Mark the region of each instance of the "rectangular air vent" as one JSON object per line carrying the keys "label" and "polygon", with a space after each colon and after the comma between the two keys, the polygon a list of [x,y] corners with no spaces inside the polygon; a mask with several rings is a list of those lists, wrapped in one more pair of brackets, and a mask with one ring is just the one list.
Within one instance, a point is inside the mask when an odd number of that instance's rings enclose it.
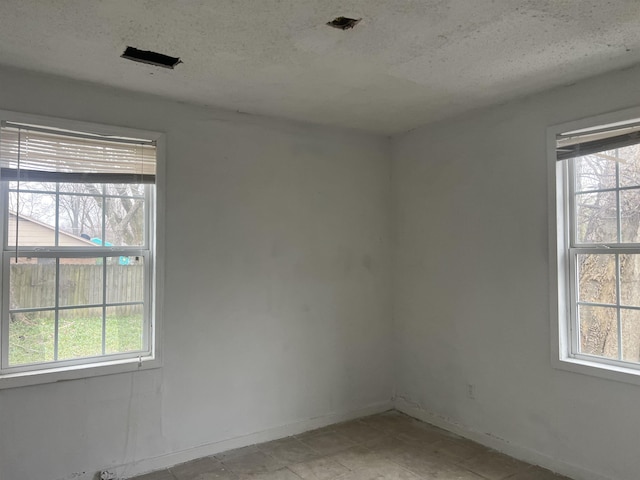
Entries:
{"label": "rectangular air vent", "polygon": [[346,30],[354,28],[362,19],[357,19],[341,16],[337,17],[331,21],[327,22],[327,25],[337,29]]}
{"label": "rectangular air vent", "polygon": [[181,62],[180,58],[166,55],[151,51],[139,50],[139,49],[128,46],[120,57],[134,61],[172,69]]}

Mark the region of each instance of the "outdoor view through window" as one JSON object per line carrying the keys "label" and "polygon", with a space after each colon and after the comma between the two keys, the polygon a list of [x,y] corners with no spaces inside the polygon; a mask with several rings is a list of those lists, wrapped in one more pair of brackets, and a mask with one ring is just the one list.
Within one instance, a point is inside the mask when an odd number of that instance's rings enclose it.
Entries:
{"label": "outdoor view through window", "polygon": [[573,356],[598,357],[603,361],[610,361],[622,364],[640,364],[640,144],[640,138],[635,139],[636,132],[630,134],[616,130],[598,134],[586,134],[577,141],[568,135],[558,141],[558,152],[564,145],[573,150],[565,170],[568,176],[566,196],[569,242],[568,250],[571,317],[569,327],[571,338],[570,352]]}
{"label": "outdoor view through window", "polygon": [[[108,256],[90,256],[77,258],[61,257],[57,266],[54,257],[28,257],[26,251],[10,258],[10,295],[11,321],[9,327],[9,365],[87,357],[111,353],[142,350],[142,329],[144,277],[142,256]],[[17,182],[11,182],[9,193],[9,246],[15,246],[17,230],[18,246],[54,247],[58,238],[57,246],[83,248],[98,246],[139,246],[144,244],[144,185],[65,184],[43,183],[22,184],[18,195]],[[56,282],[58,286],[58,305],[65,308],[59,312],[57,352],[54,338],[55,328]],[[56,207],[60,226],[56,229]],[[103,313],[106,321],[103,333]]]}

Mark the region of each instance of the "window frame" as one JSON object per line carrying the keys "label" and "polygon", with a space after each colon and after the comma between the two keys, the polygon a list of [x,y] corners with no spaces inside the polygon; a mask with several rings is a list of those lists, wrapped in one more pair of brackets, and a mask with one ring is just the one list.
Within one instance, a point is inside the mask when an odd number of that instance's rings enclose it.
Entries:
{"label": "window frame", "polygon": [[572,229],[570,223],[574,217],[569,211],[575,211],[575,193],[568,161],[558,161],[556,150],[557,134],[625,122],[631,123],[640,118],[640,106],[619,111],[594,116],[547,127],[548,195],[549,223],[549,257],[551,356],[552,366],[557,369],[611,380],[640,385],[640,365],[636,366],[628,363],[578,352],[576,324],[577,294],[574,259],[579,252],[617,253],[640,253],[640,244],[629,244],[612,248],[597,245],[572,243]]}
{"label": "window frame", "polygon": [[[157,368],[161,367],[162,313],[161,302],[164,285],[164,247],[165,169],[165,137],[163,133],[133,128],[108,125],[0,110],[0,119],[13,122],[47,126],[53,128],[111,136],[137,138],[156,142],[156,180],[153,194],[149,194],[150,188],[145,188],[145,206],[148,210],[144,220],[151,223],[144,228],[148,234],[144,246],[122,247],[108,247],[98,246],[80,250],[74,247],[56,247],[56,251],[41,251],[37,248],[20,247],[21,255],[27,252],[33,256],[44,257],[61,256],[74,257],[116,256],[121,253],[125,255],[145,249],[145,275],[149,284],[145,285],[144,312],[148,326],[148,349],[135,355],[111,355],[41,364],[42,368],[36,368],[32,365],[11,368],[9,372],[0,372],[0,389],[24,386]],[[8,306],[4,282],[8,277],[9,262],[4,260],[7,253],[2,250],[2,274],[0,278],[0,307],[4,313]],[[5,230],[6,210],[4,206],[0,210],[0,221],[3,244],[7,234]],[[8,193],[8,182],[0,187],[3,201]],[[7,331],[3,320],[0,324],[0,343]],[[1,351],[2,357],[6,360],[7,352]],[[150,202],[151,196],[156,197]]]}

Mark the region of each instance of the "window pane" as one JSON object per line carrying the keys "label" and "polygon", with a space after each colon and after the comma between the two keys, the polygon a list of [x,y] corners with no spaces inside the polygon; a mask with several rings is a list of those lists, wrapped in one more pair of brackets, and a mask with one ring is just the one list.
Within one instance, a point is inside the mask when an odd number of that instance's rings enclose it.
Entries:
{"label": "window pane", "polygon": [[60,225],[59,246],[66,246],[93,247],[101,244],[102,234],[102,197],[98,197],[79,195],[59,195],[60,209]]}
{"label": "window pane", "polygon": [[619,168],[620,187],[636,186],[640,186],[640,145],[634,145],[618,149],[617,154],[620,157]]}
{"label": "window pane", "polygon": [[90,257],[88,258],[61,258],[59,269],[60,280],[59,289],[59,305],[64,306],[99,304],[103,303],[103,261],[102,257]]}
{"label": "window pane", "polygon": [[106,198],[107,210],[107,230],[106,235],[107,245],[111,244],[117,246],[139,246],[144,245],[145,240],[144,235],[144,199],[122,198]]}
{"label": "window pane", "polygon": [[598,193],[582,194],[576,195],[576,238],[579,243],[617,243],[617,217],[616,196],[615,192],[600,192]]}
{"label": "window pane", "polygon": [[105,184],[105,194],[108,195],[122,197],[128,196],[133,197],[144,198],[145,190],[145,184]]}
{"label": "window pane", "polygon": [[13,310],[18,309],[55,307],[55,290],[56,272],[55,259],[49,258],[34,258],[19,257],[17,264],[15,257],[11,257],[9,271],[9,308]]}
{"label": "window pane", "polygon": [[[26,190],[39,191],[44,193],[48,193],[55,192],[56,188],[56,183],[39,182],[35,182],[21,181],[19,184],[19,190]],[[12,180],[9,184],[9,189],[14,190],[18,189],[18,182]]]}
{"label": "window pane", "polygon": [[101,196],[103,192],[103,184],[79,183],[59,183],[59,190],[61,193],[82,194],[87,194],[95,196]]}
{"label": "window pane", "polygon": [[620,286],[621,304],[631,306],[640,306],[640,254],[620,254]]}
{"label": "window pane", "polygon": [[87,308],[85,309],[78,309],[60,310],[59,314],[58,351],[58,359],[62,360],[87,357],[98,356],[102,354],[102,308]]}
{"label": "window pane", "polygon": [[631,362],[640,363],[640,311],[637,310],[621,309],[622,340],[623,354],[623,360]]}
{"label": "window pane", "polygon": [[584,191],[616,188],[616,162],[607,155],[609,152],[603,152],[599,154],[588,155],[581,157],[577,157],[574,162],[576,181],[576,191]]}
{"label": "window pane", "polygon": [[127,306],[107,307],[106,322],[106,353],[111,354],[143,350],[143,305],[131,305]]}
{"label": "window pane", "polygon": [[578,279],[579,301],[584,302],[614,304],[616,303],[616,268],[615,255],[611,254],[590,254],[586,255],[577,255]]}
{"label": "window pane", "polygon": [[55,315],[53,311],[39,311],[41,312],[18,313],[10,315],[9,325],[8,354],[9,366],[54,361],[54,347]]}
{"label": "window pane", "polygon": [[[55,195],[43,194],[20,193],[10,192],[8,200],[9,215],[8,246],[16,246],[16,227],[19,235],[18,244],[24,246],[55,246]],[[16,218],[16,212],[19,208],[20,215]]]}
{"label": "window pane", "polygon": [[107,270],[107,303],[143,302],[144,298],[144,257],[128,256],[122,256],[120,257],[110,257],[108,261]]}
{"label": "window pane", "polygon": [[609,307],[599,307],[579,305],[579,312],[580,340],[580,352],[582,353],[617,359],[618,355],[617,320],[617,312],[615,308]]}
{"label": "window pane", "polygon": [[640,234],[639,230],[640,224],[640,190],[633,189],[631,190],[624,190],[620,191],[621,225],[622,242],[635,243],[640,243]]}

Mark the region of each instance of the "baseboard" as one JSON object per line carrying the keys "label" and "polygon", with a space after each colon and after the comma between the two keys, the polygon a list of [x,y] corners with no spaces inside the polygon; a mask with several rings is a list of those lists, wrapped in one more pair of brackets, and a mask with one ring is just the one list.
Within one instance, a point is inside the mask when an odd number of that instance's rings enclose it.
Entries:
{"label": "baseboard", "polygon": [[306,431],[357,418],[382,412],[393,408],[393,402],[389,401],[375,404],[359,409],[341,413],[334,413],[271,428],[247,435],[224,440],[194,447],[188,449],[134,462],[116,467],[109,467],[108,471],[115,474],[116,478],[123,479],[166,468],[195,459],[216,454],[228,450],[277,439],[301,433]]}
{"label": "baseboard", "polygon": [[576,480],[622,480],[588,470],[562,461],[531,449],[511,443],[507,440],[494,436],[489,433],[477,432],[448,418],[436,414],[405,398],[397,396],[394,401],[395,409],[410,416],[454,433],[528,463],[543,467]]}

